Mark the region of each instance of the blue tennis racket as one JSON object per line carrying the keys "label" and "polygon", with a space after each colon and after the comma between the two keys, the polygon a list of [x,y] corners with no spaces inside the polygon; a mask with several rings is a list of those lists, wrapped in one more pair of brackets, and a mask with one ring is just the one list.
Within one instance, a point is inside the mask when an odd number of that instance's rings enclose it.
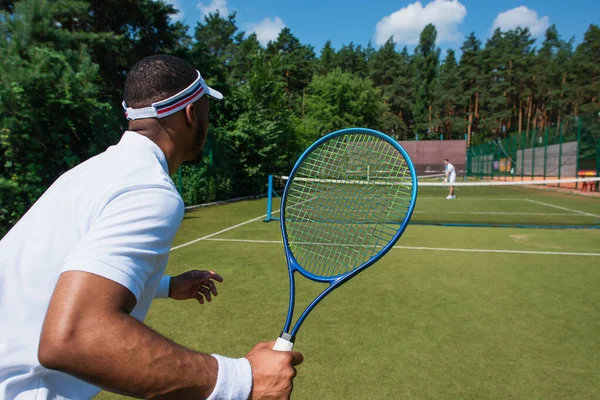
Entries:
{"label": "blue tennis racket", "polygon": [[[289,272],[290,292],[288,313],[283,331],[274,346],[275,350],[288,351],[292,349],[296,334],[309,313],[324,297],[350,279],[373,264],[392,248],[404,231],[412,215],[417,197],[417,180],[414,167],[406,151],[395,141],[383,133],[363,128],[352,128],[331,133],[311,145],[300,157],[289,176],[282,199],[280,222]],[[295,272],[313,281],[328,283],[328,287],[309,304],[291,329],[295,300]]]}

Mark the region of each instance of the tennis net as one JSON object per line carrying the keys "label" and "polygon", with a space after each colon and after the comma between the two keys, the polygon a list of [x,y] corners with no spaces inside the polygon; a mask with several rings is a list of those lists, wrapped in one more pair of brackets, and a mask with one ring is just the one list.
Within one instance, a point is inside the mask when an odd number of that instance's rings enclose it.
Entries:
{"label": "tennis net", "polygon": [[[450,186],[441,181],[442,177],[419,177],[419,186],[417,202],[411,223],[456,226],[489,226],[543,228],[593,228],[600,229],[600,178],[588,178],[553,180],[523,181],[463,181],[453,183],[455,198],[448,199]],[[269,192],[266,221],[278,220],[279,198],[287,181],[287,177],[270,176]],[[331,186],[352,184],[359,185],[369,177],[362,177],[352,182],[327,181],[318,180],[320,185],[326,184]],[[383,181],[379,184],[392,185],[406,185],[406,183],[387,182]]]}

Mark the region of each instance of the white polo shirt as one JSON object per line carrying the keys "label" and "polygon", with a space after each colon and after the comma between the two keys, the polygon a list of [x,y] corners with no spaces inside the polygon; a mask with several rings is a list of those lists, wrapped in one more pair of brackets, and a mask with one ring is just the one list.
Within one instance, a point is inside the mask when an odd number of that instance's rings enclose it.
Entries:
{"label": "white polo shirt", "polygon": [[60,274],[70,270],[86,271],[112,280],[128,288],[136,296],[137,304],[131,315],[141,321],[145,318],[165,270],[173,239],[182,221],[185,207],[169,175],[167,161],[159,147],[149,139],[134,132],[126,132],[119,143],[62,175],[43,195],[0,242],[0,399],[31,399],[64,398],[81,399],[94,397],[101,389],[69,375],[42,367],[38,362],[37,353],[42,325],[50,299]]}
{"label": "white polo shirt", "polygon": [[448,163],[445,167],[446,170],[448,174],[448,180],[450,183],[454,183],[456,178],[456,172],[454,166],[450,163]]}

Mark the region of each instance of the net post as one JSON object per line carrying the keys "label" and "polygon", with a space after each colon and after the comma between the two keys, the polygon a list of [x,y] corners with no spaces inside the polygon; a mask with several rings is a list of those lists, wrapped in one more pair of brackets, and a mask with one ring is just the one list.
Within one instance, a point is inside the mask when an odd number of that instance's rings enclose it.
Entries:
{"label": "net post", "polygon": [[547,159],[548,139],[548,126],[545,127],[544,148],[544,180],[546,180],[547,176]]}
{"label": "net post", "polygon": [[268,222],[272,220],[271,216],[272,214],[272,205],[273,183],[273,176],[269,174],[268,178],[268,182],[267,201],[267,211],[266,216],[264,220],[264,222]]}
{"label": "net post", "polygon": [[[578,178],[579,168],[580,145],[581,137],[581,120],[578,115],[577,117],[576,115],[577,123],[577,146],[576,159],[575,178]],[[576,180],[575,185],[575,189],[578,189],[578,183]]]}
{"label": "net post", "polygon": [[[562,157],[562,153],[563,133],[563,124],[561,121],[559,128],[559,150],[558,171],[558,179],[560,180],[561,178]],[[560,182],[557,185],[557,187],[560,187]]]}

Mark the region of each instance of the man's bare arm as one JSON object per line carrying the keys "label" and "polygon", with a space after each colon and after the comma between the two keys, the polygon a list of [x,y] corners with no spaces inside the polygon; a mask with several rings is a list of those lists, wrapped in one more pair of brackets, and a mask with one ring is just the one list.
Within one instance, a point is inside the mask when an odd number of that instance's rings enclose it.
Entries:
{"label": "man's bare arm", "polygon": [[217,379],[217,361],[210,355],[194,352],[170,341],[129,315],[136,302],[134,295],[126,288],[110,280],[94,274],[78,271],[69,271],[60,275],[46,315],[39,344],[38,359],[43,366],[70,374],[105,389],[135,397],[152,398],[206,398],[211,394]]}

